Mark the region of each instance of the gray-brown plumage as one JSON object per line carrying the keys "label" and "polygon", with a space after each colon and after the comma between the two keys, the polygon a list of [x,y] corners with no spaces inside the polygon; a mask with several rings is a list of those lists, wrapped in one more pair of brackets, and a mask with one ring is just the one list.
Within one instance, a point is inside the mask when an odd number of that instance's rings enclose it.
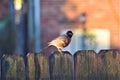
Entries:
{"label": "gray-brown plumage", "polygon": [[51,45],[56,47],[60,52],[61,50],[61,49],[67,46],[68,46],[71,41],[72,35],[73,37],[73,32],[71,31],[67,31],[66,34],[59,36],[50,42],[49,42],[48,46],[52,46]]}

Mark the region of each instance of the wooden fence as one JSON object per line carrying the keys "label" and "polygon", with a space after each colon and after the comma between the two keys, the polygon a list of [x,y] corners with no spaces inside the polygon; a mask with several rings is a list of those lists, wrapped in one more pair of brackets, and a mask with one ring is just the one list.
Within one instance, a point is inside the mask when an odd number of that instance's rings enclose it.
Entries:
{"label": "wooden fence", "polygon": [[97,55],[94,51],[90,50],[87,50],[89,51],[78,51],[73,55],[72,56],[69,52],[65,52],[62,54],[58,53],[60,52],[55,52],[51,55],[49,57],[44,54],[29,54],[24,58],[18,55],[6,55],[1,58],[0,65],[0,79],[3,80],[120,80],[120,52],[117,50],[104,50],[100,51]]}

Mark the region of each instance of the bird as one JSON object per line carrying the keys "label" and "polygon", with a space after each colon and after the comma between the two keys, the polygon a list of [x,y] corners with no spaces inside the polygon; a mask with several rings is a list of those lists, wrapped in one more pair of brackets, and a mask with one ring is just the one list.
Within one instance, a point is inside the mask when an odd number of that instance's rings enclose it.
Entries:
{"label": "bird", "polygon": [[68,46],[71,41],[72,35],[73,37],[73,32],[70,30],[69,29],[66,33],[57,37],[48,43],[48,47],[53,46],[54,46],[59,50],[57,51],[62,52],[62,50],[63,48]]}

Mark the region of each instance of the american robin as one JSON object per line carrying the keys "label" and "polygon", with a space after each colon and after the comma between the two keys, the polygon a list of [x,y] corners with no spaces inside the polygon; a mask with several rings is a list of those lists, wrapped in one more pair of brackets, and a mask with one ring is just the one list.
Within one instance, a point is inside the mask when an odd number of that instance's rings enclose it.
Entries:
{"label": "american robin", "polygon": [[55,46],[58,50],[59,51],[61,52],[62,50],[62,48],[67,47],[65,46],[69,46],[68,45],[71,41],[72,35],[73,37],[73,32],[71,31],[67,31],[66,34],[61,35],[54,39],[50,42],[48,43],[48,47],[51,46]]}

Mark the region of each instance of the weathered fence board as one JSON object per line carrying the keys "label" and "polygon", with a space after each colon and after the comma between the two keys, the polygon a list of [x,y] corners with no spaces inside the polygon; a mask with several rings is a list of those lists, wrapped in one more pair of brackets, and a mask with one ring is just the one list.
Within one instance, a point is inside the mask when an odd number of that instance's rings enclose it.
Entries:
{"label": "weathered fence board", "polygon": [[101,51],[98,55],[98,79],[101,80],[107,80],[107,74],[106,70],[107,70],[105,61],[104,58],[105,60],[105,55],[103,51]]}
{"label": "weathered fence board", "polygon": [[116,59],[117,71],[118,80],[120,80],[120,52],[117,51]]}
{"label": "weathered fence board", "polygon": [[17,75],[16,72],[16,62],[15,57],[11,56],[4,56],[4,59],[2,61],[2,75],[3,73],[2,78],[4,80],[16,80]]}
{"label": "weathered fence board", "polygon": [[34,56],[35,58],[34,54],[28,53],[27,58],[27,70],[28,68],[27,72],[28,71],[27,75],[27,79],[31,80],[35,80],[35,61]]}
{"label": "weathered fence board", "polygon": [[49,65],[48,56],[47,56],[42,53],[41,54],[37,54],[35,60],[36,58],[36,63],[37,65],[36,70],[37,68],[36,72],[37,71],[36,75],[38,75],[36,79],[37,80],[50,80],[49,67]]}
{"label": "weathered fence board", "polygon": [[13,56],[5,55],[2,60],[2,67],[1,72],[2,70],[1,79],[4,80],[22,80],[20,79],[25,80],[26,79],[25,76],[25,67],[24,63],[23,58],[22,58],[19,56],[14,56],[16,55]]}
{"label": "weathered fence board", "polygon": [[[16,60],[16,64],[17,62],[16,66],[17,72],[16,70],[17,74],[17,79],[15,80],[26,80],[25,71],[25,66],[24,59],[20,56],[15,56]],[[22,76],[22,77],[21,78],[21,76]]]}
{"label": "weathered fence board", "polygon": [[28,77],[27,75],[28,78],[26,79],[33,80],[49,80],[50,76],[49,75],[49,65],[48,56],[45,55],[41,53],[42,54],[35,54],[37,55],[30,53],[27,55],[27,59],[28,73]]}
{"label": "weathered fence board", "polygon": [[98,68],[99,75],[98,73],[99,77],[99,80],[120,80],[119,78],[120,74],[119,76],[118,71],[119,73],[118,68],[119,68],[118,65],[119,60],[117,59],[118,55],[120,55],[118,51],[116,50],[117,51],[113,50],[108,50],[110,51],[106,50],[101,50],[103,51],[99,51],[101,52],[97,55],[99,56],[98,61],[99,61],[98,64],[99,65]]}
{"label": "weathered fence board", "polygon": [[0,60],[0,80],[120,80],[120,51],[116,50],[104,50],[100,51],[97,55],[94,51],[90,50],[86,50],[82,51],[78,51],[72,56],[68,51],[61,53],[57,51],[52,54],[49,56],[43,53],[37,54],[30,53],[25,57],[24,58],[18,55],[7,55],[3,56]]}
{"label": "weathered fence board", "polygon": [[96,80],[97,76],[97,66],[96,55],[94,51],[79,51],[75,53],[74,58],[75,72],[75,79],[78,80]]}
{"label": "weathered fence board", "polygon": [[72,55],[68,52],[63,52],[63,54],[62,54],[59,52],[55,52],[55,53],[51,55],[49,61],[50,61],[49,65],[50,63],[50,79],[53,80],[73,80],[74,76],[73,78],[73,68],[74,70],[73,65],[73,59]]}

